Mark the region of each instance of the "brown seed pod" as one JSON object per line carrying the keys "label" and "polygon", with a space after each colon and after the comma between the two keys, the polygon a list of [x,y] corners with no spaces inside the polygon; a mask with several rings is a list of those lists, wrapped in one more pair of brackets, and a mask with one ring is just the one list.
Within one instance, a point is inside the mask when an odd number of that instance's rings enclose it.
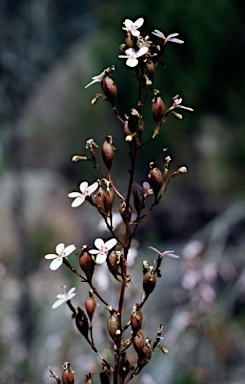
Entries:
{"label": "brown seed pod", "polygon": [[162,100],[160,91],[156,90],[154,90],[154,92],[155,98],[153,99],[152,110],[152,115],[154,120],[157,124],[161,123],[165,113],[165,106],[163,100]]}
{"label": "brown seed pod", "polygon": [[79,259],[79,263],[81,268],[85,274],[89,282],[91,282],[95,264],[91,256],[87,251],[88,248],[86,247],[87,248],[83,248],[82,252],[80,255]]}
{"label": "brown seed pod", "polygon": [[119,266],[120,266],[121,256],[121,252],[119,251],[113,251],[108,255],[107,260],[107,264],[110,271],[115,278],[117,278]]}
{"label": "brown seed pod", "polygon": [[86,316],[84,311],[80,308],[78,306],[77,311],[79,312],[77,312],[75,320],[77,328],[82,335],[87,339],[88,337],[88,331],[89,327],[88,320]]}
{"label": "brown seed pod", "polygon": [[93,317],[93,314],[95,310],[96,306],[96,301],[92,293],[90,292],[89,291],[89,295],[86,299],[85,302],[85,306],[88,316],[90,320],[91,321]]}
{"label": "brown seed pod", "polygon": [[109,185],[109,186],[106,191],[106,202],[108,211],[110,211],[111,212],[113,204],[115,197],[115,191],[110,182]]}
{"label": "brown seed pod", "polygon": [[156,276],[153,270],[153,268],[154,267],[150,266],[148,271],[144,274],[143,281],[143,288],[146,295],[147,298],[154,289],[156,284]]}
{"label": "brown seed pod", "polygon": [[120,335],[119,325],[119,321],[115,313],[112,313],[109,317],[107,321],[107,326],[109,333],[113,340],[119,333]]}
{"label": "brown seed pod", "polygon": [[108,75],[107,74],[103,80],[102,79],[101,85],[104,93],[106,97],[109,101],[111,104],[113,108],[114,106],[117,94],[117,88],[115,83],[112,78]]}
{"label": "brown seed pod", "polygon": [[162,173],[158,167],[157,167],[155,162],[151,162],[150,165],[150,170],[148,176],[149,182],[152,189],[156,197],[162,186],[164,181]]}
{"label": "brown seed pod", "polygon": [[103,143],[102,148],[102,157],[107,168],[109,172],[110,172],[114,156],[114,148],[112,144],[113,140],[111,135],[108,135],[104,138],[107,140]]}
{"label": "brown seed pod", "polygon": [[155,69],[156,69],[155,65],[152,60],[148,58],[146,64],[145,69],[146,67],[146,72],[148,76],[148,77],[152,82],[155,74]]}
{"label": "brown seed pod", "polygon": [[73,373],[70,367],[70,363],[69,362],[65,362],[63,366],[63,370],[64,368],[62,375],[62,383],[65,384],[74,384],[74,382],[75,382]]}
{"label": "brown seed pod", "polygon": [[102,188],[101,184],[95,194],[94,202],[96,205],[98,209],[103,215],[104,212],[105,216],[108,212],[108,208],[107,203],[106,191]]}
{"label": "brown seed pod", "polygon": [[142,312],[141,311],[136,309],[134,306],[131,315],[131,325],[133,332],[133,334],[136,334],[140,329],[142,324],[143,316]]}
{"label": "brown seed pod", "polygon": [[144,347],[144,336],[142,332],[143,331],[138,331],[134,337],[133,341],[133,345],[138,355],[140,355]]}

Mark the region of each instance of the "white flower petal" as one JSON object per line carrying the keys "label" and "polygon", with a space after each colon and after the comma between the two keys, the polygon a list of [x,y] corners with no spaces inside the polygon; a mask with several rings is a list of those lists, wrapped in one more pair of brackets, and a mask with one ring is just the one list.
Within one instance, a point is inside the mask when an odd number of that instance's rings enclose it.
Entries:
{"label": "white flower petal", "polygon": [[52,305],[52,309],[56,309],[58,307],[62,304],[64,303],[65,299],[60,299],[58,300]]}
{"label": "white flower petal", "polygon": [[57,254],[48,254],[44,256],[46,260],[47,259],[52,259],[57,258]]}
{"label": "white flower petal", "polygon": [[75,245],[70,245],[66,247],[65,247],[64,251],[62,253],[63,257],[65,257],[72,253],[76,248]]}
{"label": "white flower petal", "polygon": [[87,195],[91,196],[90,195],[98,188],[98,182],[95,182],[87,188]]}
{"label": "white flower petal", "polygon": [[61,258],[57,258],[53,260],[50,265],[50,269],[53,270],[57,270],[62,264],[63,263],[63,259]]}
{"label": "white flower petal", "polygon": [[84,196],[80,194],[79,197],[75,198],[76,199],[72,202],[71,206],[73,207],[77,207],[81,205],[85,200],[85,196]]}
{"label": "white flower petal", "polygon": [[72,192],[68,194],[68,197],[73,198],[75,198],[81,196],[81,193],[79,192]]}
{"label": "white flower petal", "polygon": [[141,48],[135,53],[136,57],[138,57],[142,56],[148,52],[148,48],[147,47],[143,47]]}
{"label": "white flower petal", "polygon": [[138,18],[134,23],[134,27],[138,29],[139,28],[143,25],[144,21],[145,20],[141,17],[142,18]]}
{"label": "white flower petal", "polygon": [[166,38],[164,34],[159,30],[156,29],[151,33],[159,37],[160,38],[162,38],[164,40]]}
{"label": "white flower petal", "polygon": [[83,193],[85,193],[85,192],[88,187],[88,182],[86,181],[82,182],[81,182],[79,186],[80,191]]}
{"label": "white flower petal", "polygon": [[57,297],[57,299],[65,299],[65,294],[59,294],[55,297]]}
{"label": "white flower petal", "polygon": [[169,34],[167,37],[167,39],[172,39],[170,38],[175,37],[179,35],[179,33],[171,33],[173,34]]}
{"label": "white flower petal", "polygon": [[113,239],[108,240],[104,245],[107,250],[109,250],[113,248],[117,243],[117,240],[115,238],[111,238]]}
{"label": "white flower petal", "polygon": [[[72,287],[69,291],[67,295],[68,296],[69,296],[74,293],[73,292],[75,292],[76,288],[74,287]],[[74,294],[74,295],[75,295],[76,294]]]}
{"label": "white flower petal", "polygon": [[94,244],[97,249],[102,249],[100,248],[104,246],[104,242],[101,238],[97,238],[94,242]]}
{"label": "white flower petal", "polygon": [[107,254],[106,253],[100,254],[102,253],[99,253],[96,258],[96,264],[101,264],[105,262],[107,257]]}
{"label": "white flower petal", "polygon": [[127,18],[124,22],[125,28],[126,26],[127,30],[131,30],[133,24],[134,24],[132,20],[128,19]]}
{"label": "white flower petal", "polygon": [[57,245],[56,248],[56,253],[59,255],[64,251],[65,247],[64,243],[61,243]]}
{"label": "white flower petal", "polygon": [[90,255],[91,254],[95,254],[93,255],[100,253],[100,251],[99,250],[91,249],[93,250],[89,250]]}
{"label": "white flower petal", "polygon": [[174,43],[182,44],[185,42],[183,40],[176,38],[172,38],[167,40],[170,41]]}
{"label": "white flower petal", "polygon": [[131,57],[127,59],[126,64],[127,65],[130,67],[134,67],[138,64],[138,60],[135,58],[131,58]]}
{"label": "white flower petal", "polygon": [[131,30],[131,34],[136,37],[140,35],[140,32],[138,30],[132,29]]}

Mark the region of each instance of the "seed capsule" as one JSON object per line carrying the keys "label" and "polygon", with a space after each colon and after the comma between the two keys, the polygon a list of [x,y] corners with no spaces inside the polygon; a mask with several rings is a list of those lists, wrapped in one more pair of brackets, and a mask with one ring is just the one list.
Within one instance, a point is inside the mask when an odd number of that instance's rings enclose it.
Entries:
{"label": "seed capsule", "polygon": [[96,301],[92,293],[90,292],[88,297],[86,298],[85,302],[85,306],[88,316],[91,322],[93,315],[94,311],[96,307]]}
{"label": "seed capsule", "polygon": [[110,315],[107,321],[107,326],[109,333],[113,340],[119,333],[120,332],[119,327],[119,321],[115,313],[114,313]]}
{"label": "seed capsule", "polygon": [[160,91],[156,90],[154,90],[154,92],[155,98],[153,99],[152,110],[152,114],[153,118],[157,124],[161,123],[165,113],[165,106],[163,100],[162,100]]}
{"label": "seed capsule", "polygon": [[144,274],[143,281],[143,288],[147,298],[154,289],[156,284],[156,276],[153,270],[153,268],[154,267],[150,266],[148,271]]}
{"label": "seed capsule", "polygon": [[131,315],[131,325],[133,332],[133,334],[135,334],[140,330],[143,318],[142,312],[141,311],[136,309],[134,306]]}
{"label": "seed capsule", "polygon": [[79,263],[81,268],[85,274],[89,282],[91,282],[95,264],[91,256],[87,251],[88,248],[86,247],[84,248],[83,248],[82,252],[80,255],[79,259]]}
{"label": "seed capsule", "polygon": [[62,383],[65,384],[74,384],[74,376],[72,370],[70,368],[70,364],[69,362],[65,362],[63,366],[64,372],[63,370],[62,377]]}
{"label": "seed capsule", "polygon": [[134,337],[133,341],[133,345],[138,355],[140,355],[144,347],[144,336],[142,332],[143,331],[138,331]]}
{"label": "seed capsule", "polygon": [[84,311],[80,308],[78,306],[77,311],[78,311],[75,319],[76,325],[81,334],[87,339],[88,337],[88,331],[89,327],[88,320],[86,316]]}
{"label": "seed capsule", "polygon": [[97,191],[94,199],[94,203],[95,203],[98,209],[103,215],[104,212],[105,216],[108,212],[108,208],[107,203],[106,193],[104,189],[103,189],[101,185],[100,185]]}
{"label": "seed capsule", "polygon": [[152,82],[155,74],[155,65],[152,60],[148,58],[146,64],[145,69],[146,67],[146,72],[148,76],[148,77]]}
{"label": "seed capsule", "polygon": [[111,168],[114,156],[114,148],[112,144],[113,140],[112,141],[112,136],[108,135],[104,138],[106,138],[106,140],[103,144],[102,147],[102,157],[107,168],[109,172]]}
{"label": "seed capsule", "polygon": [[163,177],[162,173],[158,167],[157,167],[155,162],[151,162],[150,165],[150,170],[148,176],[149,182],[152,189],[156,197],[163,184]]}
{"label": "seed capsule", "polygon": [[102,80],[101,84],[103,91],[105,95],[113,107],[114,107],[115,102],[117,94],[117,88],[115,83],[112,78],[108,75]]}

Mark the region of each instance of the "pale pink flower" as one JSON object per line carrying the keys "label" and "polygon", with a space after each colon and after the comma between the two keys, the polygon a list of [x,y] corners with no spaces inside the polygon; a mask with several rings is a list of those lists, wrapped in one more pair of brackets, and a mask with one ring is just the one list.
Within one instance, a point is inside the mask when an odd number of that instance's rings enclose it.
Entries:
{"label": "pale pink flower", "polygon": [[98,182],[94,182],[93,184],[89,186],[87,181],[85,181],[80,184],[79,188],[81,192],[72,192],[68,194],[68,197],[73,198],[74,198],[74,200],[71,205],[73,207],[77,207],[79,206],[85,201],[86,197],[90,196],[98,187]]}
{"label": "pale pink flower", "polygon": [[168,256],[174,258],[179,258],[179,256],[174,254],[174,251],[173,250],[169,251],[165,251],[161,252],[161,251],[151,246],[147,247],[150,249],[151,249],[160,255],[164,257],[164,256]]}
{"label": "pale pink flower", "polygon": [[105,262],[109,251],[117,244],[117,240],[114,238],[111,239],[105,242],[100,238],[97,238],[94,242],[94,244],[97,249],[93,249],[89,251],[90,254],[95,255],[96,255],[96,260],[95,260],[97,264],[101,264]]}
{"label": "pale pink flower", "polygon": [[101,82],[102,81],[104,77],[106,72],[110,70],[110,67],[107,68],[100,73],[100,74],[93,77],[92,76],[92,81],[87,85],[84,87],[86,88],[93,84],[97,82]]}
{"label": "pale pink flower", "polygon": [[64,288],[64,292],[63,294],[59,294],[56,296],[58,300],[52,305],[52,309],[55,309],[61,305],[65,302],[72,299],[76,294],[75,292],[76,288],[74,287],[70,289],[68,293],[66,293],[66,285],[64,285],[63,288]]}
{"label": "pale pink flower", "polygon": [[143,47],[136,51],[134,50],[136,49],[130,48],[124,51],[126,55],[120,55],[117,57],[121,58],[125,58],[127,59],[126,64],[127,65],[130,67],[134,67],[138,64],[138,60],[137,58],[142,56],[146,54],[148,52],[148,48],[147,47]]}
{"label": "pale pink flower", "polygon": [[153,189],[151,189],[150,185],[146,180],[145,183],[144,181],[142,185],[143,187],[143,193],[145,198],[149,195],[153,194]]}
{"label": "pale pink flower", "polygon": [[183,106],[182,104],[181,106],[182,100],[182,98],[174,98],[173,101],[173,107],[176,108],[180,108],[191,111],[195,111],[192,108]]}
{"label": "pale pink flower", "polygon": [[141,33],[137,30],[143,25],[144,21],[144,19],[142,18],[138,18],[134,23],[131,19],[127,19],[122,23],[126,26],[121,29],[128,31],[134,36],[139,36],[140,34]]}
{"label": "pale pink flower", "polygon": [[164,33],[156,29],[151,33],[153,34],[160,38],[164,40],[164,44],[165,44],[169,41],[174,43],[183,44],[184,42],[184,41],[177,38],[175,37],[179,35],[178,33],[173,33],[167,36],[167,37],[163,34]]}
{"label": "pale pink flower", "polygon": [[56,246],[56,254],[49,254],[45,255],[45,258],[48,259],[53,259],[53,260],[50,265],[50,269],[52,270],[56,270],[61,266],[63,262],[63,258],[68,256],[70,254],[76,249],[75,245],[70,245],[66,247],[65,246],[63,243],[61,243]]}

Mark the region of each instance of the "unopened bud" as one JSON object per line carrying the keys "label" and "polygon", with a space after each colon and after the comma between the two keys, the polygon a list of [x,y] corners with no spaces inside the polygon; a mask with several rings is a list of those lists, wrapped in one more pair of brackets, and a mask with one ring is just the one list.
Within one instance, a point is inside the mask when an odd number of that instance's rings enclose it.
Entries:
{"label": "unopened bud", "polygon": [[77,312],[75,320],[77,328],[82,335],[87,339],[88,337],[88,333],[89,325],[87,317],[82,309],[78,307],[77,310],[79,312]]}
{"label": "unopened bud", "polygon": [[81,160],[87,160],[87,157],[85,156],[74,155],[72,158],[73,163],[74,162],[77,162]]}
{"label": "unopened bud", "polygon": [[74,376],[72,371],[70,367],[70,363],[69,362],[65,362],[63,366],[63,370],[64,368],[62,375],[62,383],[65,384],[74,384]]}
{"label": "unopened bud", "polygon": [[183,166],[181,166],[178,170],[178,171],[180,174],[184,174],[187,173],[188,169],[187,171],[187,167]]}
{"label": "unopened bud", "polygon": [[102,80],[101,85],[103,90],[106,97],[109,101],[111,104],[113,108],[114,106],[117,94],[117,88],[115,83],[109,75],[108,75]]}
{"label": "unopened bud", "polygon": [[156,276],[153,270],[153,267],[149,267],[149,270],[144,274],[143,281],[143,288],[146,295],[147,298],[154,289],[156,284]]}
{"label": "unopened bud", "polygon": [[86,375],[86,381],[85,379],[84,384],[93,384],[92,378],[92,374],[90,372],[89,375]]}
{"label": "unopened bud", "polygon": [[114,156],[114,148],[112,144],[113,140],[112,141],[112,136],[108,135],[104,138],[106,138],[106,140],[103,144],[102,147],[102,157],[107,168],[109,172],[111,168]]}

